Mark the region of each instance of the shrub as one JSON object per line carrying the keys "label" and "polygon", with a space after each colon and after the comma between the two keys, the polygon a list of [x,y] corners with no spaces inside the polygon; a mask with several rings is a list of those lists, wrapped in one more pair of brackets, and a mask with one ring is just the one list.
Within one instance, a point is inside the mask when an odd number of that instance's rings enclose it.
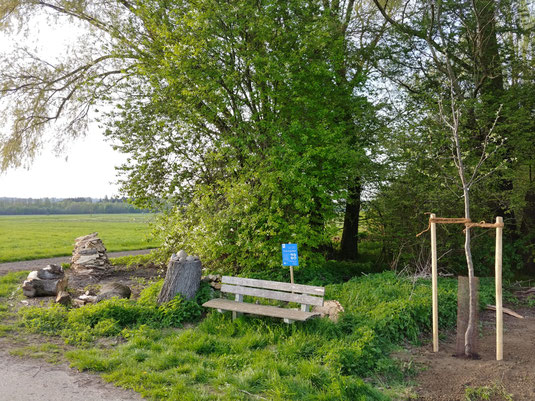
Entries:
{"label": "shrub", "polygon": [[33,307],[22,309],[20,313],[23,325],[31,331],[62,336],[68,344],[85,344],[93,341],[95,337],[112,336],[117,335],[125,329],[134,329],[143,325],[155,328],[178,327],[184,322],[197,320],[201,315],[202,309],[200,305],[210,297],[210,286],[203,284],[194,300],[185,300],[178,296],[167,303],[158,306],[156,299],[163,282],[157,282],[143,290],[138,301],[114,298],[76,309],[68,309],[60,305],[56,304],[48,308]]}

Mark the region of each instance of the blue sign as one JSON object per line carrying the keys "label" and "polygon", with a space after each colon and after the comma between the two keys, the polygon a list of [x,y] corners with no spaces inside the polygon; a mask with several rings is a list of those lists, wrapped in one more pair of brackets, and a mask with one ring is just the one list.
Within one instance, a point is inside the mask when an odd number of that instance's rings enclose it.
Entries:
{"label": "blue sign", "polygon": [[283,266],[298,266],[298,255],[297,244],[282,244],[282,256]]}

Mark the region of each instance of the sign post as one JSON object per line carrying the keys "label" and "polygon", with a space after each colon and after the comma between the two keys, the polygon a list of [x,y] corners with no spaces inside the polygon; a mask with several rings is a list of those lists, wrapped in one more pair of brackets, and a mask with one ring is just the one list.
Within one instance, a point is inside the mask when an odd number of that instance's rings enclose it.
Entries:
{"label": "sign post", "polygon": [[297,244],[293,244],[289,243],[290,244],[282,244],[282,258],[283,266],[290,266],[290,272],[291,284],[294,284],[293,266],[298,266],[298,253]]}

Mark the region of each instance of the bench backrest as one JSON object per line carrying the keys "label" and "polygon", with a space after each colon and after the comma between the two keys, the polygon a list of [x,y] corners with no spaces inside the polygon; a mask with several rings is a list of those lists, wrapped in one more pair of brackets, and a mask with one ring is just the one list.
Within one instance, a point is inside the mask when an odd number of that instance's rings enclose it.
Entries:
{"label": "bench backrest", "polygon": [[222,283],[221,292],[236,294],[238,296],[244,295],[298,303],[304,305],[322,306],[325,289],[321,287],[288,283],[227,276],[222,276]]}

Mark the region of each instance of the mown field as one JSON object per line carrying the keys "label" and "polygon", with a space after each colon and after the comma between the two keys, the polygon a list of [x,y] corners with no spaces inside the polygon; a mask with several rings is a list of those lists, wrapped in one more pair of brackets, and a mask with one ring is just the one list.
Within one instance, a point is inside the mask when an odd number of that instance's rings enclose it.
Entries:
{"label": "mown field", "polygon": [[44,215],[22,216],[0,216],[0,263],[4,262],[35,259],[71,255],[75,238],[84,235],[94,232],[98,232],[109,252],[128,250],[143,249],[157,247],[157,243],[150,239],[150,222],[154,219],[154,215],[148,214],[98,214],[93,215]]}

